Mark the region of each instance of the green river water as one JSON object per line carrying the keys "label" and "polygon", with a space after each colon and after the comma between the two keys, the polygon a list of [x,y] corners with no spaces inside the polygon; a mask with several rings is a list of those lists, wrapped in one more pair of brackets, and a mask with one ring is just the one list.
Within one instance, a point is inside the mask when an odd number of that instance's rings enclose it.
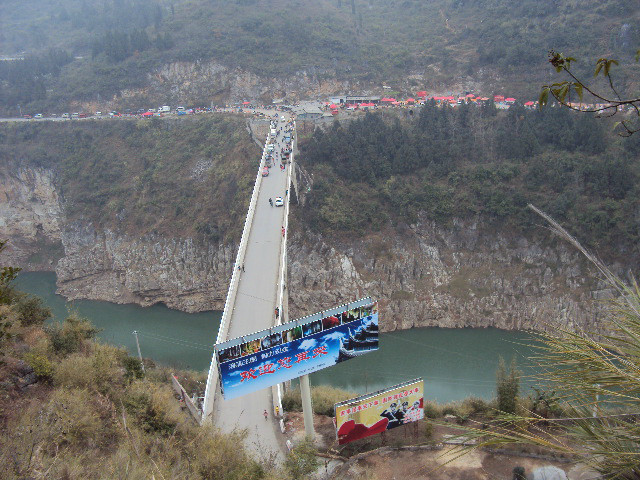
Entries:
{"label": "green river water", "polygon": [[[370,392],[421,376],[425,379],[425,397],[442,402],[461,399],[473,395],[489,399],[495,395],[495,372],[500,354],[508,361],[515,356],[519,368],[526,374],[531,372],[531,362],[527,357],[531,354],[530,337],[527,333],[487,329],[459,329],[421,328],[381,334],[380,350],[310,375],[312,385],[327,384],[357,393]],[[120,305],[102,301],[80,300],[71,303],[55,293],[55,274],[50,272],[21,272],[15,284],[22,291],[40,296],[52,310],[55,322],[63,320],[71,307],[102,330],[99,336],[103,341],[127,348],[131,353],[135,353],[135,342],[132,332],[138,330],[142,355],[162,364],[199,370],[207,370],[221,315],[218,311],[190,314],[170,309],[160,304],[145,308],[135,305]],[[527,393],[526,381],[521,393]]]}

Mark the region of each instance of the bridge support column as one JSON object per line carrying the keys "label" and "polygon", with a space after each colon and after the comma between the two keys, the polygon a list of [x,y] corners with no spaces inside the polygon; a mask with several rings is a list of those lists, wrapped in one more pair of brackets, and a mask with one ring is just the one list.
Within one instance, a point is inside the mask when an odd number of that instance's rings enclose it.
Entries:
{"label": "bridge support column", "polygon": [[315,431],[313,421],[313,415],[310,386],[308,374],[300,377],[300,385],[305,431],[306,436],[315,441]]}

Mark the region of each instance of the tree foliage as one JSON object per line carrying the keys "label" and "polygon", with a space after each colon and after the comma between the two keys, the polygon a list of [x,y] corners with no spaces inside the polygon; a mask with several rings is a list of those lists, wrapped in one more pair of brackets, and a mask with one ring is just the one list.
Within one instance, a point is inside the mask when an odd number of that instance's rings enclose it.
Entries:
{"label": "tree foliage", "polygon": [[[549,61],[558,73],[562,72],[568,76],[570,80],[543,86],[540,94],[539,103],[541,107],[547,106],[550,95],[563,106],[578,111],[589,113],[598,113],[603,112],[610,116],[630,110],[634,118],[632,120],[626,119],[616,122],[615,127],[620,127],[618,131],[624,137],[630,136],[640,130],[640,97],[629,97],[623,98],[614,84],[614,80],[611,71],[612,67],[620,65],[617,60],[605,57],[600,58],[595,62],[594,78],[601,74],[608,83],[606,91],[593,86],[575,74],[571,67],[576,59],[551,50],[549,54]],[[635,56],[636,64],[640,59],[640,49],[637,49]],[[589,105],[583,105],[585,93],[589,96]],[[576,97],[579,102],[574,102]]]}
{"label": "tree foliage", "polygon": [[522,231],[530,229],[536,220],[526,206],[528,202],[535,202],[563,221],[593,246],[617,243],[635,246],[640,233],[636,225],[629,221],[638,205],[638,167],[634,159],[635,146],[623,144],[594,118],[556,107],[533,111],[516,104],[507,111],[498,113],[489,107],[476,108],[464,105],[453,109],[429,103],[411,116],[385,118],[386,112],[369,113],[348,123],[336,123],[325,129],[316,129],[312,137],[301,144],[300,160],[314,175],[312,190],[307,199],[304,221],[310,227],[325,233],[375,229],[387,223],[413,223],[421,217],[445,223],[457,217],[484,216],[486,222],[507,225]]}

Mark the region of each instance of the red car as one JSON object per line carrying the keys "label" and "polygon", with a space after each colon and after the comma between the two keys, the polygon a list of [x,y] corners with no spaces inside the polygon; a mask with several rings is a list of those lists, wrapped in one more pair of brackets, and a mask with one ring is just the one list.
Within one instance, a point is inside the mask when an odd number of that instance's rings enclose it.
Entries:
{"label": "red car", "polygon": [[264,167],[262,172],[262,176],[265,177],[269,175],[269,169],[268,167]]}

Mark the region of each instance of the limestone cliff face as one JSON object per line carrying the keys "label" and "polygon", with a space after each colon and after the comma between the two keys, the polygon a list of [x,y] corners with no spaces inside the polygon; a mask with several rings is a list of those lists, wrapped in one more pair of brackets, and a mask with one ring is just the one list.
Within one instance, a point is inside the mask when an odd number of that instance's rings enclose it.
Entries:
{"label": "limestone cliff face", "polygon": [[[601,314],[594,300],[608,294],[592,279],[593,271],[571,247],[547,238],[534,241],[514,234],[491,231],[479,221],[458,221],[446,227],[424,220],[402,230],[375,234],[346,241],[300,233],[294,234],[289,249],[289,276],[290,314],[293,318],[367,295],[380,299],[383,330],[392,330],[423,326],[523,328],[549,329],[553,319],[568,327],[596,328]],[[37,169],[25,169],[12,173],[0,171],[0,219],[3,236],[11,242],[10,261],[27,269],[57,271],[59,293],[71,298],[87,298],[145,305],[162,302],[173,308],[193,312],[223,307],[235,254],[235,246],[203,244],[188,238],[170,238],[154,235],[135,237],[107,229],[98,229],[85,221],[67,221],[51,172]]]}
{"label": "limestone cliff face", "polygon": [[84,298],[112,301],[118,303],[135,303],[145,306],[163,302],[171,308],[192,312],[223,308],[231,270],[235,255],[233,248],[215,245],[199,245],[191,239],[167,238],[152,235],[136,238],[117,234],[108,230],[97,231],[90,224],[67,224],[62,234],[65,255],[57,264],[58,293],[71,299]]}
{"label": "limestone cliff face", "polygon": [[0,169],[0,234],[3,240],[10,240],[4,257],[8,263],[32,269],[50,270],[62,253],[60,241],[61,237],[61,227],[63,220],[60,198],[54,185],[54,176],[52,171],[39,168],[22,168],[14,170],[5,167]]}
{"label": "limestone cliff face", "polygon": [[122,93],[123,97],[145,95],[151,98],[165,98],[167,102],[180,103],[201,102],[204,97],[218,103],[233,103],[249,99],[270,102],[275,98],[285,98],[289,101],[328,95],[336,93],[343,93],[352,89],[368,89],[364,85],[347,81],[340,81],[313,67],[281,78],[261,76],[238,68],[230,68],[213,61],[199,62],[176,62],[165,65],[148,75],[148,86],[143,90],[130,90]]}
{"label": "limestone cliff face", "polygon": [[569,328],[581,327],[598,330],[598,321],[602,313],[593,298],[606,297],[610,292],[601,289],[591,276],[594,272],[572,248],[552,241],[543,247],[522,237],[483,233],[476,222],[456,222],[446,229],[426,220],[390,236],[375,235],[349,242],[330,242],[320,237],[298,236],[291,245],[289,278],[291,316],[296,317],[367,295],[379,298],[381,309],[381,329],[385,331],[429,326],[448,327],[494,327],[506,329],[526,329],[551,330],[559,324]]}

